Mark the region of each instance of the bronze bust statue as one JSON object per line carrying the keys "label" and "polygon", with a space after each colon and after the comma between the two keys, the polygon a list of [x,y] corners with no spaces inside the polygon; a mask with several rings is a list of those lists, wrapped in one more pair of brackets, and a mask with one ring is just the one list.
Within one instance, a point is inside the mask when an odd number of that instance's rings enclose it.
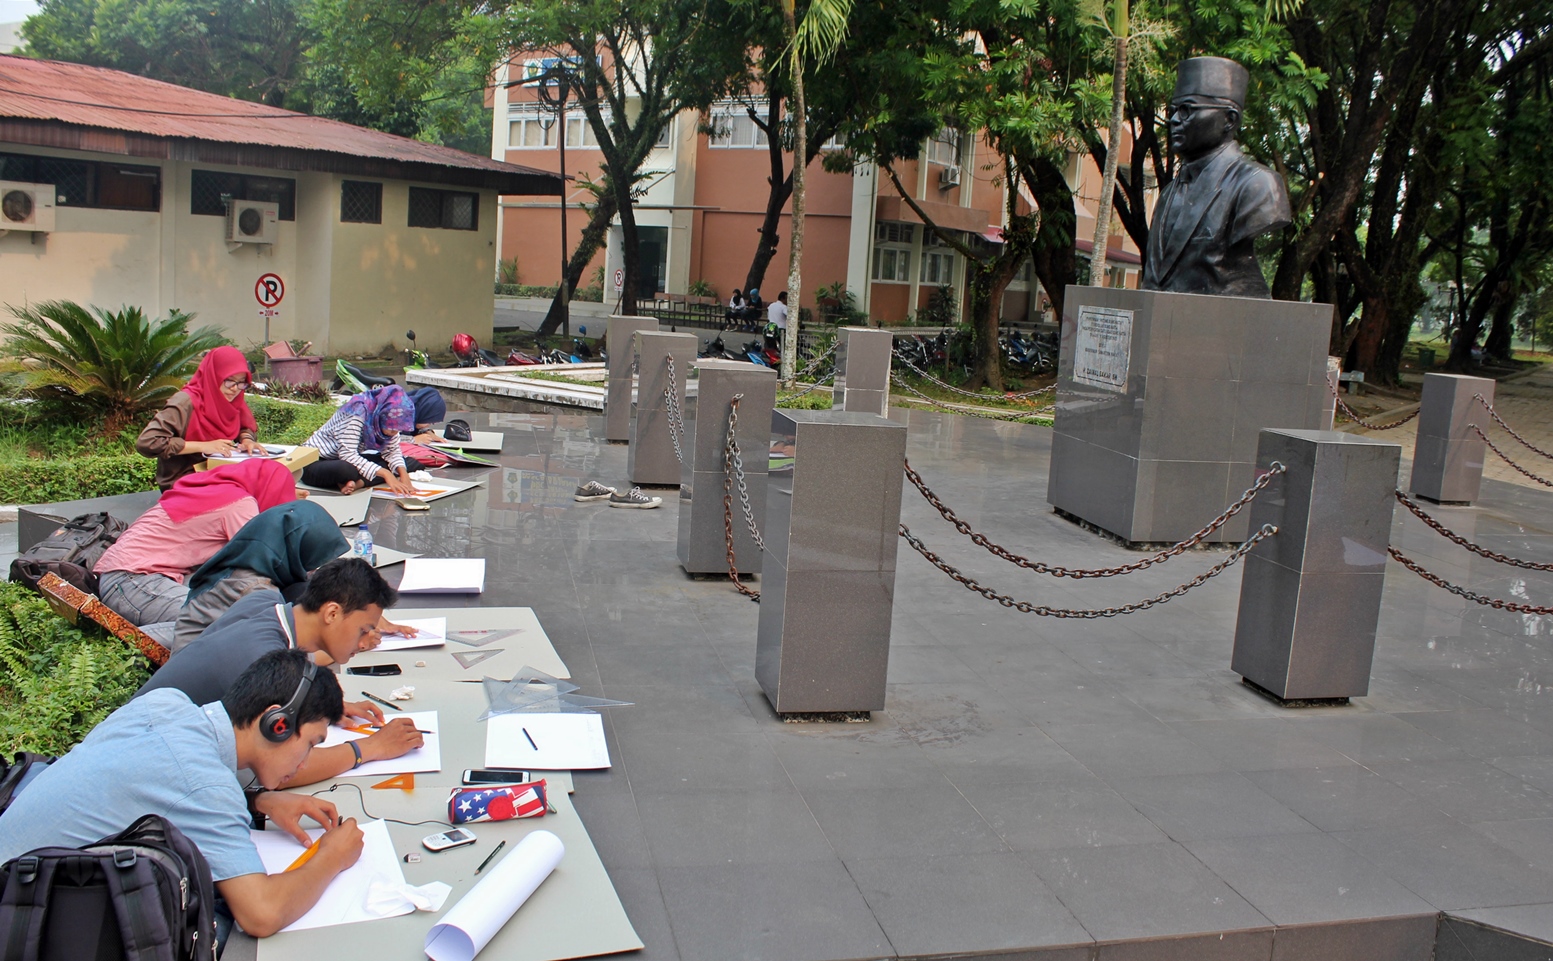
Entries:
{"label": "bronze bust statue", "polygon": [[1254,238],[1292,223],[1292,214],[1286,186],[1279,174],[1243,156],[1235,139],[1249,86],[1249,75],[1241,65],[1223,58],[1201,57],[1180,62],[1168,120],[1170,146],[1180,162],[1173,180],[1160,193],[1149,234],[1142,281],[1142,289],[1231,296],[1271,298],[1253,250]]}

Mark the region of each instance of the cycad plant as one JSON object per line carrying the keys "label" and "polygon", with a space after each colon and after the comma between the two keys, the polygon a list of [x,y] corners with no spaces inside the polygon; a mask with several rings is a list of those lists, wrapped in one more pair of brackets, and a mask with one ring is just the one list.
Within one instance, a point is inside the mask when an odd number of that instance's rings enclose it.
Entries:
{"label": "cycad plant", "polygon": [[38,367],[27,377],[26,390],[31,396],[56,402],[71,415],[100,422],[103,435],[117,434],[138,417],[158,407],[186,383],[204,353],[227,342],[219,330],[208,326],[189,332],[194,315],[174,310],[164,318],[149,320],[139,308],[126,306],[115,312],[65,301],[46,301],[27,307],[9,308],[19,321],[0,328],[8,339],[4,351],[20,359],[33,361]]}

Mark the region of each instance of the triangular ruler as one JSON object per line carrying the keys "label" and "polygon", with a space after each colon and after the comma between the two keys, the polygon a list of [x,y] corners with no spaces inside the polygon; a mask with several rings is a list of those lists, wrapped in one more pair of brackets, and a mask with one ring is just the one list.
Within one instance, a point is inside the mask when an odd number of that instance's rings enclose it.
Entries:
{"label": "triangular ruler", "polygon": [[468,652],[452,652],[452,656],[464,669],[468,669],[498,654],[503,653],[504,649],[494,649],[482,651]]}
{"label": "triangular ruler", "polygon": [[481,647],[496,641],[522,632],[523,628],[513,629],[469,630],[448,632],[447,638],[470,647]]}
{"label": "triangular ruler", "polygon": [[406,791],[412,791],[415,787],[415,777],[413,773],[406,773],[372,785],[372,789],[400,789]]}

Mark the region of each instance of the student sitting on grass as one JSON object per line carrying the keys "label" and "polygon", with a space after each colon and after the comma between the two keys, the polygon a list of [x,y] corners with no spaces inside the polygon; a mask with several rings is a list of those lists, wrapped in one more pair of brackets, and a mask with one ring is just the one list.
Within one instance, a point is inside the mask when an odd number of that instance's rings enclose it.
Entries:
{"label": "student sitting on grass", "polygon": [[[345,663],[358,652],[374,649],[381,641],[380,626],[383,611],[397,602],[397,594],[365,560],[339,557],[314,571],[300,600],[294,605],[286,603],[279,590],[258,590],[242,598],[196,640],[173,655],[137,693],[136,698],[167,688],[177,689],[199,704],[221,698],[248,666],[270,652],[294,648],[309,654],[322,665]],[[382,709],[368,700],[345,703],[344,714],[381,728],[367,738],[316,751],[293,779],[296,784],[309,784],[345,773],[370,760],[396,758],[423,745],[423,737],[405,717],[386,724]]]}
{"label": "student sitting on grass", "polygon": [[[357,862],[364,841],[353,819],[339,819],[335,806],[320,799],[275,791],[289,782],[342,712],[342,694],[335,676],[310,664],[303,653],[279,649],[255,661],[239,674],[222,697],[200,705],[178,690],[164,689],[136,698],[104,720],[79,745],[39,774],[14,800],[0,820],[0,862],[44,846],[80,847],[121,831],[143,813],[166,817],[198,847],[209,863],[219,896],[242,929],[257,938],[272,935],[310,910],[336,875]],[[299,823],[304,816],[327,828],[316,854],[296,870],[268,876],[250,835],[252,815],[237,774],[246,768],[265,790],[253,797],[253,807],[298,840],[298,855],[311,842]],[[290,705],[293,713],[280,733],[273,728],[274,710]]]}
{"label": "student sitting on grass", "polygon": [[394,493],[409,494],[413,489],[399,444],[399,434],[414,431],[416,421],[413,404],[400,386],[388,384],[354,395],[304,443],[318,450],[319,460],[303,469],[302,480],[306,485],[349,493],[363,487],[382,483]]}
{"label": "student sitting on grass", "polygon": [[174,394],[140,433],[135,445],[140,454],[158,459],[154,483],[166,492],[178,479],[194,471],[206,455],[227,455],[238,449],[246,453],[256,448],[257,424],[244,396],[252,381],[246,357],[235,347],[223,346],[212,349],[201,361],[190,383]]}
{"label": "student sitting on grass", "polygon": [[229,543],[247,524],[262,512],[295,499],[295,482],[289,470],[274,461],[252,460],[185,475],[123,533],[93,566],[99,580],[99,594],[104,603],[167,647],[189,590],[185,579]]}

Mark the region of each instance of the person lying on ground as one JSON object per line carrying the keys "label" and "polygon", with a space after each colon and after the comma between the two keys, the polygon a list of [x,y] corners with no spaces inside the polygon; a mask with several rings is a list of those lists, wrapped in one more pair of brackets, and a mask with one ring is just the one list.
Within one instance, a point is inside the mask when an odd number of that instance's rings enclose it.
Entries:
{"label": "person lying on ground", "polygon": [[[151,812],[167,818],[194,842],[209,863],[220,899],[244,931],[258,938],[274,934],[311,909],[335,876],[358,861],[364,841],[354,819],[340,819],[334,805],[319,799],[276,791],[290,782],[342,711],[342,694],[335,676],[311,665],[300,651],[277,650],[245,666],[221,698],[199,704],[177,689],[162,689],[134,699],[104,720],[75,748],[45,769],[13,801],[0,820],[0,862],[44,846],[81,847],[122,830],[137,817]],[[253,810],[270,818],[303,846],[312,843],[300,824],[304,816],[326,828],[315,855],[295,870],[268,876],[250,834],[252,814],[237,774],[246,768],[264,789],[252,797]],[[295,702],[294,713],[281,740],[265,732],[266,713]]]}
{"label": "person lying on ground", "polygon": [[354,395],[304,443],[318,450],[319,460],[305,467],[302,474],[303,484],[350,493],[360,488],[382,483],[393,493],[410,494],[413,490],[405,460],[399,447],[399,435],[415,429],[415,408],[399,385],[385,385]]}
{"label": "person lying on ground", "polygon": [[295,500],[295,483],[290,471],[275,461],[249,460],[179,477],[155,504],[125,530],[94,566],[102,602],[167,647],[172,639],[173,626],[189,592],[186,578],[230,543],[260,513]]}
{"label": "person lying on ground", "polygon": [[207,455],[226,456],[237,450],[247,453],[257,448],[257,423],[244,397],[252,382],[247,360],[236,347],[220,346],[205,354],[189,384],[174,394],[139,434],[134,447],[140,454],[157,459],[155,482],[159,489],[166,491],[180,478],[192,472]]}
{"label": "person lying on ground", "polygon": [[[322,665],[344,664],[358,652],[370,650],[381,644],[380,625],[383,611],[396,603],[398,595],[367,562],[359,558],[337,558],[314,571],[298,603],[290,605],[277,589],[257,590],[240,599],[194,641],[171,656],[134,696],[168,688],[178,689],[198,704],[221,698],[249,665],[271,651],[293,648],[305,652]],[[345,715],[378,728],[370,737],[315,751],[292,780],[298,785],[314,783],[348,772],[366,761],[395,758],[422,746],[423,737],[406,717],[387,722],[381,708],[367,700],[344,704]]]}

